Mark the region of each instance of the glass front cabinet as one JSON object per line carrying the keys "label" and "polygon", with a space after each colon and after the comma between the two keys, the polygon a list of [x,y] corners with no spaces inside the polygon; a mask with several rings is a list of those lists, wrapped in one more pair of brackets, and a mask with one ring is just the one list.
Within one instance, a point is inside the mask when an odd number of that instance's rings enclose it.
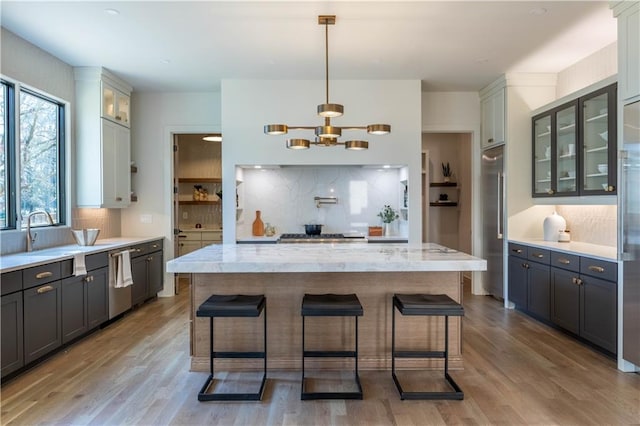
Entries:
{"label": "glass front cabinet", "polygon": [[593,195],[614,195],[616,191],[616,84],[606,87],[537,115],[532,118],[533,175],[532,196],[539,197]]}

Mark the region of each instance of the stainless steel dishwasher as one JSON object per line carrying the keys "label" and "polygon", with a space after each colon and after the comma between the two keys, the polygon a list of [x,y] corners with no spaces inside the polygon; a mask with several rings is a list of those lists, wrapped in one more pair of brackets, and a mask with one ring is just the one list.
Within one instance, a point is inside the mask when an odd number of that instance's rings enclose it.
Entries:
{"label": "stainless steel dishwasher", "polygon": [[116,277],[118,262],[120,262],[124,251],[130,252],[130,248],[123,248],[125,249],[114,250],[109,253],[109,320],[131,309],[132,305],[132,286],[116,288]]}

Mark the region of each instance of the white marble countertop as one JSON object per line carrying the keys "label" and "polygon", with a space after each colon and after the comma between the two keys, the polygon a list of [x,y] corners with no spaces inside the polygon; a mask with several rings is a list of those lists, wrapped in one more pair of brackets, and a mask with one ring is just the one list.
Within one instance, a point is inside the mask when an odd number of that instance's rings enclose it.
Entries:
{"label": "white marble countertop", "polygon": [[208,246],[167,262],[166,271],[174,273],[269,273],[292,272],[376,272],[443,271],[477,271],[486,270],[486,260],[482,259],[435,244],[410,245],[401,243],[397,244],[338,243],[328,244],[302,243],[298,244],[225,244]]}
{"label": "white marble countertop", "polygon": [[599,245],[575,241],[567,242],[555,242],[545,241],[542,239],[529,239],[524,238],[520,239],[509,239],[510,242],[523,244],[570,254],[574,254],[587,256],[607,261],[617,261],[617,248],[615,247]]}
{"label": "white marble countertop", "polygon": [[159,236],[154,237],[120,237],[116,238],[100,239],[92,246],[81,246],[74,244],[54,247],[37,250],[4,255],[0,256],[0,272],[7,272],[73,258],[76,253],[83,253],[86,255],[126,247],[131,245],[154,241],[164,237]]}

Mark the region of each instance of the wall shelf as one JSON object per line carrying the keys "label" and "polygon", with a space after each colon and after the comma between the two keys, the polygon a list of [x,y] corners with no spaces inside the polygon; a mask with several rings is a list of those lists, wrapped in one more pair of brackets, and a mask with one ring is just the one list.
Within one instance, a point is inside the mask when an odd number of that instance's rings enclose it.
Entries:
{"label": "wall shelf", "polygon": [[457,186],[457,182],[432,182],[431,184],[430,182],[430,187],[455,187]]}
{"label": "wall shelf", "polygon": [[194,200],[188,200],[186,201],[179,201],[180,206],[181,205],[213,205],[218,204],[221,202],[218,200],[196,201]]}
{"label": "wall shelf", "polygon": [[219,178],[178,178],[179,183],[221,183],[223,179]]}
{"label": "wall shelf", "polygon": [[446,201],[448,202],[430,202],[429,204],[430,206],[441,207],[454,207],[458,205],[458,203],[456,202]]}

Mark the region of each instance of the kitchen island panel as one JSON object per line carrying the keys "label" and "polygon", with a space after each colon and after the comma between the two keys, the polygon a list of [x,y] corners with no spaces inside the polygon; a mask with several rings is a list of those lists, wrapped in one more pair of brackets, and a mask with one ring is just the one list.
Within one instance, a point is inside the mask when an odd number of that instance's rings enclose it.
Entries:
{"label": "kitchen island panel", "polygon": [[[192,348],[191,369],[195,371],[209,371],[209,318],[195,318],[196,308],[212,294],[263,294],[267,297],[268,327],[268,368],[280,370],[301,369],[301,304],[304,293],[356,293],[364,308],[364,315],[359,318],[359,364],[362,369],[386,370],[391,368],[391,298],[394,293],[419,293],[446,294],[462,304],[462,279],[459,271],[442,272],[365,272],[265,273],[238,273],[194,274],[192,282],[191,336]],[[444,343],[444,320],[440,317],[404,317],[397,314],[397,344],[400,349],[442,350]],[[260,350],[262,343],[261,321],[254,318],[216,318],[215,323],[215,350]],[[353,317],[324,318],[307,318],[306,346],[309,350],[353,348]],[[451,369],[462,369],[461,344],[461,318],[452,316],[449,320],[449,365]],[[307,359],[308,368],[320,367],[326,369],[353,369],[353,360],[327,358],[321,360]],[[256,368],[261,369],[260,360],[216,360],[216,370]],[[398,367],[442,368],[444,360],[409,360],[402,360]]]}

